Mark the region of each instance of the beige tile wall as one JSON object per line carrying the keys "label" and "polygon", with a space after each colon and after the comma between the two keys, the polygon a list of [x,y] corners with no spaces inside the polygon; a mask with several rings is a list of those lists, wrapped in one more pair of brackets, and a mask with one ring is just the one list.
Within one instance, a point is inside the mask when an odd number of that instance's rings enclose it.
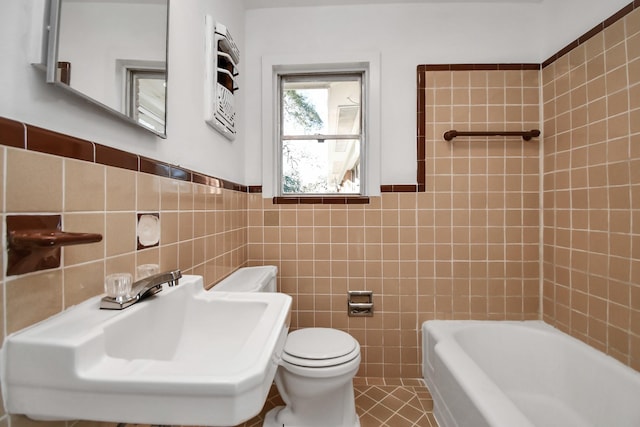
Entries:
{"label": "beige tile wall", "polygon": [[[95,232],[103,235],[103,242],[63,248],[63,264],[60,268],[18,276],[6,276],[4,269],[0,275],[0,330],[0,338],[48,317],[70,306],[103,292],[103,277],[114,272],[134,272],[137,265],[156,262],[162,270],[179,268],[186,274],[204,275],[206,285],[211,285],[246,263],[246,234],[247,194],[39,153],[0,146],[0,199],[4,208],[1,218],[4,230],[5,214],[50,213],[63,215],[64,231]],[[160,246],[137,251],[136,228],[138,212],[156,212],[160,213],[161,233]],[[11,416],[11,426],[34,424],[25,418]],[[0,426],[8,422],[0,404]]]}
{"label": "beige tile wall", "polygon": [[[640,370],[640,153],[640,14],[637,10],[542,71],[542,83],[538,71],[430,71],[426,73],[426,193],[385,193],[367,205],[274,205],[257,194],[249,195],[125,170],[11,148],[0,148],[2,216],[17,213],[62,213],[65,230],[103,233],[103,242],[63,249],[63,267],[11,278],[0,272],[0,338],[101,292],[103,275],[118,271],[133,271],[136,265],[153,262],[165,269],[180,267],[186,273],[202,274],[210,285],[243,264],[276,264],[280,269],[279,288],[294,297],[293,327],[326,326],[348,331],[358,339],[364,348],[360,376],[420,377],[420,324],[427,319],[537,319],[541,308],[539,238],[540,142],[507,138],[457,138],[450,144],[441,139],[444,130],[521,130],[539,127],[539,93],[542,86],[544,109],[544,200],[543,319]],[[162,233],[160,247],[136,251],[135,228],[137,212],[160,212]],[[371,318],[349,318],[346,314],[346,292],[351,289],[373,289],[376,314]],[[22,417],[11,417],[11,427],[37,424]],[[0,410],[0,426],[7,425],[10,419]]]}
{"label": "beige tile wall", "polygon": [[544,320],[551,323],[640,371],[640,10],[636,10],[573,50],[543,70],[544,130]]}
{"label": "beige tile wall", "polygon": [[[539,143],[500,138],[444,141],[441,135],[448,129],[505,129],[538,128],[539,71],[455,72],[427,72],[427,191],[423,193],[388,193],[372,198],[370,205],[274,205],[257,194],[249,197],[249,263],[276,264],[280,269],[280,289],[293,296],[293,328],[319,326],[339,328],[353,334],[363,346],[360,376],[417,377],[421,376],[420,324],[427,319],[519,319],[538,318],[539,296]],[[365,290],[374,291],[375,315],[371,318],[347,317],[347,290]]]}

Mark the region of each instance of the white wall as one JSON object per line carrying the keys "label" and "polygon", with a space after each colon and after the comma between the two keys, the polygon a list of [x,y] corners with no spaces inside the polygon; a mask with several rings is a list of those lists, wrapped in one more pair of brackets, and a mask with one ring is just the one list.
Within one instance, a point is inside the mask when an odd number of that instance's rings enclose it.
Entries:
{"label": "white wall", "polygon": [[[281,54],[336,53],[367,51],[378,51],[381,55],[382,101],[381,184],[416,184],[416,66],[420,64],[453,63],[540,63],[593,26],[624,6],[630,0],[545,0],[540,2],[511,3],[499,2],[426,2],[422,4],[381,4],[367,5],[250,9],[246,13],[245,86],[249,93],[261,93],[260,66],[262,57]],[[247,102],[245,111],[247,147],[247,184],[261,184],[261,168],[262,144],[260,130],[260,102]],[[575,11],[581,11],[577,20]]]}
{"label": "white wall", "polygon": [[[541,62],[571,41],[627,4],[631,0],[542,0],[538,2],[427,2],[423,4],[387,4],[250,10],[245,13],[243,0],[175,0],[171,2],[169,38],[168,138],[163,140],[118,119],[60,89],[44,83],[44,75],[30,66],[27,58],[34,0],[0,0],[0,115],[87,139],[248,185],[262,184],[261,173],[260,59],[264,55],[327,52],[380,51],[382,61],[382,184],[415,183],[415,69],[418,64],[468,62]],[[227,25],[241,48],[239,106],[239,134],[232,144],[203,123],[203,24],[205,12]]]}
{"label": "white wall", "polygon": [[167,10],[166,4],[160,3],[132,4],[126,3],[63,2],[60,17],[60,22],[58,57],[60,61],[67,61],[72,64],[70,86],[116,110],[124,112],[122,70],[115,65],[117,60],[152,61],[162,63],[166,62],[166,51],[165,47]]}
{"label": "white wall", "polygon": [[542,25],[538,32],[541,45],[540,50],[542,61],[547,59],[564,47],[629,4],[632,0],[542,0]]}
{"label": "white wall", "polygon": [[[205,124],[203,115],[204,57],[204,14],[209,13],[217,20],[226,24],[239,46],[243,46],[244,32],[244,3],[237,0],[175,0],[170,2],[169,30],[168,103],[167,139],[163,140],[146,131],[124,122],[95,106],[59,88],[46,84],[44,74],[31,66],[27,58],[34,0],[1,0],[0,5],[0,55],[2,62],[0,69],[0,115],[153,158],[182,166],[204,173],[240,183],[244,183],[244,133],[242,129],[243,118],[240,114],[239,132],[235,142],[231,143]],[[240,78],[239,108],[242,109],[245,94],[242,74]],[[243,57],[239,70],[244,70]]]}

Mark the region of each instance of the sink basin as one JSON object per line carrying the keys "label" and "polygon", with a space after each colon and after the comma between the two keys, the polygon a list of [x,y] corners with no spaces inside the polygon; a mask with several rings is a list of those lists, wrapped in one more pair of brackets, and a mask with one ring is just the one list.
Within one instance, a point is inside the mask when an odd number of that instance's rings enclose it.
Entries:
{"label": "sink basin", "polygon": [[124,310],[99,310],[100,297],[95,297],[41,322],[7,337],[1,351],[2,394],[7,411],[13,414],[23,414],[35,420],[87,420],[144,424],[219,425],[236,425],[258,414],[263,406],[274,377],[289,327],[290,297],[280,293],[234,293],[205,291],[200,276],[184,276],[176,287],[164,287],[163,291]]}

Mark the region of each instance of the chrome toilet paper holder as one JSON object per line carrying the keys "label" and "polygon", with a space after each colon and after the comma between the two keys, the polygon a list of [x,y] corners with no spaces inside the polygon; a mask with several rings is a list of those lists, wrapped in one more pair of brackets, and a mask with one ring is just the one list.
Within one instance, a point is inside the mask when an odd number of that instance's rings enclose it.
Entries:
{"label": "chrome toilet paper holder", "polygon": [[372,317],[374,308],[373,299],[373,291],[348,291],[348,316],[353,317]]}

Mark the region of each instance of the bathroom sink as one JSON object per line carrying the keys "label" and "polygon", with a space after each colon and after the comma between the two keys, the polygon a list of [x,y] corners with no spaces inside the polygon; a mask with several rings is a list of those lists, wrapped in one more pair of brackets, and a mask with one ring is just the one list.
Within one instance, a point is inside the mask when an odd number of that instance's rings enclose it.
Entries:
{"label": "bathroom sink", "polygon": [[23,414],[35,420],[72,420],[77,419],[124,423],[228,426],[238,424],[258,414],[262,408],[273,380],[289,327],[290,296],[277,293],[234,293],[205,291],[200,276],[184,276],[177,287],[165,287],[162,292],[123,310],[99,310],[100,297],[95,297],[41,322],[7,337],[1,351],[2,394],[7,411],[13,414]]}

